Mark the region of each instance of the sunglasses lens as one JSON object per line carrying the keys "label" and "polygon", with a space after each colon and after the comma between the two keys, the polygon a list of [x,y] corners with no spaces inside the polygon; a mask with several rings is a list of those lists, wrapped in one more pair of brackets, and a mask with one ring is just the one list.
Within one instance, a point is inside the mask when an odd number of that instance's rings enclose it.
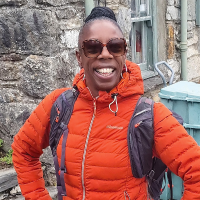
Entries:
{"label": "sunglasses lens", "polygon": [[[96,40],[85,40],[87,41],[83,41],[83,50],[86,57],[90,58],[94,58],[98,57],[101,53],[103,48],[103,44],[100,41]],[[119,56],[124,55],[126,51],[126,43],[124,39],[120,38],[116,38],[109,41],[106,45],[107,49],[111,55],[118,57],[116,56]]]}
{"label": "sunglasses lens", "polygon": [[102,48],[101,43],[95,40],[87,40],[89,41],[85,41],[83,42],[84,48],[83,48],[85,56],[90,58],[94,58],[99,56],[101,54]]}
{"label": "sunglasses lens", "polygon": [[126,44],[124,39],[112,39],[114,40],[110,40],[107,44],[107,48],[111,55],[112,54],[114,56],[120,56],[125,54],[126,48]]}

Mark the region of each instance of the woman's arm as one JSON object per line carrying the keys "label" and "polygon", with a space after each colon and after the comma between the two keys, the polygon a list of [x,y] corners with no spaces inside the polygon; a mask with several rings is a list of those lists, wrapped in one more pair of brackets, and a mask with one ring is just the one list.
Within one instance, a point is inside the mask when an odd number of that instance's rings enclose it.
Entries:
{"label": "woman's arm", "polygon": [[182,199],[187,200],[191,199],[192,200],[196,199],[200,199],[200,148],[195,141],[186,131],[183,126],[179,124],[177,120],[173,117],[171,112],[161,103],[154,103],[154,129],[155,133],[154,137],[155,147],[155,152],[161,159],[169,168],[172,172],[182,178],[184,182],[184,193]]}
{"label": "woman's arm", "polygon": [[17,173],[18,180],[22,193],[26,200],[52,200],[48,192],[45,188],[45,183],[43,177],[43,173],[41,168],[41,164],[39,160],[40,155],[43,153],[42,149],[46,148],[49,144],[50,119],[51,108],[54,102],[57,98],[65,89],[59,89],[47,96],[45,98],[32,113],[23,126],[14,138],[14,141],[12,145],[13,153],[13,161],[14,167]]}

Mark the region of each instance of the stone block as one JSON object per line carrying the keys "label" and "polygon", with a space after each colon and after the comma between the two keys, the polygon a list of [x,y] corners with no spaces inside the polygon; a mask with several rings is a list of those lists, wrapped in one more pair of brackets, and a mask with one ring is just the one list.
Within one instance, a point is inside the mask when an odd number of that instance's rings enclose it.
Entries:
{"label": "stone block", "polygon": [[186,3],[188,3],[187,6],[188,10],[187,8],[187,16],[188,20],[195,20],[196,18],[196,0],[190,0]]}
{"label": "stone block", "polygon": [[9,81],[15,81],[19,79],[20,77],[19,71],[19,67],[17,63],[11,62],[6,62],[0,61],[0,67],[1,65],[0,72],[0,80]]}
{"label": "stone block", "polygon": [[52,166],[46,163],[42,162],[43,168],[42,166],[43,170],[43,176],[45,180],[45,185],[48,186],[56,186],[57,184],[56,175],[54,165],[52,165]]}
{"label": "stone block", "polygon": [[199,27],[195,30],[197,31],[198,39],[197,47],[199,54],[200,52],[200,27]]}
{"label": "stone block", "polygon": [[25,122],[30,115],[33,110],[34,110],[36,106],[35,104],[15,103],[0,103],[0,138],[4,140],[3,146],[3,150],[7,152],[10,148],[11,150],[11,145],[13,141],[13,137],[19,130]]}
{"label": "stone block", "polygon": [[75,17],[77,13],[76,14],[76,9],[72,7],[70,7],[63,9],[58,9],[60,10],[56,11],[56,14],[59,19],[70,19]]}
{"label": "stone block", "polygon": [[200,75],[200,68],[198,64],[196,63],[200,63],[200,59],[199,54],[197,54],[193,56],[189,58],[188,59],[187,67],[188,66],[187,70],[188,76],[188,81],[190,81],[194,79],[199,79]]}
{"label": "stone block", "polygon": [[53,0],[35,0],[36,3],[39,4],[51,6],[64,6],[70,3],[83,2],[82,0],[55,0],[57,1]]}
{"label": "stone block", "polygon": [[42,99],[54,89],[55,89],[55,84],[51,74],[53,74],[55,69],[52,68],[52,59],[50,58],[41,57],[30,55],[32,56],[27,57],[26,61],[22,70],[21,75],[20,86],[22,91],[29,96]]}
{"label": "stone block", "polygon": [[[179,60],[172,59],[168,59],[167,62],[172,68],[174,71],[174,78],[173,83],[179,81],[180,81],[180,74],[181,62],[180,64]],[[167,72],[168,77],[172,76],[171,75],[171,71],[169,69]]]}
{"label": "stone block", "polygon": [[145,93],[153,90],[157,87],[156,86],[163,84],[163,82],[161,78],[162,77],[157,76],[156,77],[150,78],[144,80],[144,91]]}
{"label": "stone block", "polygon": [[[192,37],[189,38],[187,42],[187,45],[190,46],[198,44],[198,42],[199,38],[197,34],[199,34],[195,32],[191,32]],[[190,33],[190,31],[188,34],[188,38]]]}
{"label": "stone block", "polygon": [[3,54],[15,53],[24,55],[31,54],[35,54],[44,55],[48,56],[54,54],[52,53],[57,52],[57,43],[55,39],[56,37],[57,23],[54,22],[56,21],[51,14],[51,11],[47,11],[34,9],[22,9],[14,8],[16,9],[4,10],[0,11],[0,55]]}
{"label": "stone block", "polygon": [[65,87],[71,87],[72,85],[73,80],[76,73],[77,74],[79,72],[80,68],[78,65],[78,63],[76,57],[75,52],[73,49],[69,51],[63,51],[63,52],[56,60],[56,64],[57,68],[56,69],[56,73],[54,79],[56,81],[57,85],[58,88]]}
{"label": "stone block", "polygon": [[[57,200],[58,199],[57,194],[57,187],[55,186],[49,186],[45,188],[48,190],[50,197],[51,195],[52,200]],[[5,197],[9,197],[5,199],[6,200],[6,199],[13,200],[25,200],[25,199],[22,195],[18,195],[12,196],[8,194],[4,194]],[[1,195],[0,198],[1,199]],[[5,198],[2,199],[3,200]]]}
{"label": "stone block", "polygon": [[125,6],[129,8],[131,5],[131,0],[120,0],[119,3],[123,5],[124,6]]}
{"label": "stone block", "polygon": [[180,9],[173,6],[167,6],[166,19],[167,20],[180,20]]}
{"label": "stone block", "polygon": [[3,6],[18,6],[16,7],[24,5],[28,3],[28,0],[1,0],[0,3],[0,7]]}
{"label": "stone block", "polygon": [[187,31],[192,31],[196,26],[195,21],[188,21],[187,24]]}
{"label": "stone block", "polygon": [[18,184],[17,186],[13,187],[11,191],[10,192],[11,195],[13,196],[21,193],[21,190]]}
{"label": "stone block", "polygon": [[65,44],[67,48],[77,48],[78,46],[78,39],[79,31],[77,30],[66,30],[65,32],[64,30],[64,34],[63,32],[60,37],[61,41],[61,42],[64,46]]}
{"label": "stone block", "polygon": [[198,50],[195,45],[188,47],[187,52],[187,56],[188,58],[194,56],[198,56],[199,54]]}
{"label": "stone block", "polygon": [[[75,18],[67,19],[66,20],[59,23],[59,29],[60,29],[59,31],[60,39],[63,39],[60,41],[58,41],[62,44],[65,39],[65,34],[67,35],[72,34],[68,32],[71,31],[72,31],[73,34],[74,30],[76,32],[77,30],[79,34],[80,26],[81,28],[83,24],[83,20],[79,17],[76,16]],[[66,47],[64,44],[64,49],[66,49]],[[76,34],[76,37],[78,37],[78,34]],[[76,46],[76,44],[73,45]],[[76,43],[76,40],[75,41]]]}
{"label": "stone block", "polygon": [[167,0],[167,5],[170,6],[174,6],[174,0]]}
{"label": "stone block", "polygon": [[20,61],[24,59],[24,56],[23,55],[15,54],[16,53],[12,53],[10,54],[6,54],[0,55],[0,61]]}
{"label": "stone block", "polygon": [[124,7],[120,7],[118,10],[117,19],[118,23],[120,26],[125,37],[127,41],[129,40],[129,36],[131,28],[130,23],[131,25],[131,9],[129,8]]}
{"label": "stone block", "polygon": [[6,88],[2,88],[0,91],[0,103],[11,103],[16,102],[14,103],[21,102],[22,100],[22,96],[21,92],[15,89],[9,88],[10,89]]}
{"label": "stone block", "polygon": [[181,6],[180,0],[175,0],[174,2],[174,6],[178,8],[182,7]]}
{"label": "stone block", "polygon": [[194,32],[191,31],[187,33],[187,39],[190,39],[194,37]]}
{"label": "stone block", "polygon": [[52,153],[50,147],[49,147],[45,149],[44,148],[43,153],[40,158],[40,161],[47,164],[53,165],[54,164],[53,159]]}
{"label": "stone block", "polygon": [[17,176],[17,175],[14,169],[12,168],[10,169],[4,170],[0,170],[0,192],[2,192],[15,186],[18,185]]}

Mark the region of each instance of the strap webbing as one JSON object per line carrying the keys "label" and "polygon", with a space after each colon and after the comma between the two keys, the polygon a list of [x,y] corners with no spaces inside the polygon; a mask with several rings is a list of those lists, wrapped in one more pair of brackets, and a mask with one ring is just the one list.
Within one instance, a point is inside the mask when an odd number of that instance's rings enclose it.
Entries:
{"label": "strap webbing", "polygon": [[170,170],[168,168],[167,175],[168,181],[170,188],[170,200],[173,200],[173,194],[172,181],[172,174]]}
{"label": "strap webbing", "polygon": [[58,200],[62,200],[62,194],[61,196],[62,192],[62,188],[60,179],[60,175],[58,174],[59,172],[59,166],[58,162],[57,153],[54,157],[55,173],[56,171],[57,184],[58,196]]}
{"label": "strap webbing", "polygon": [[61,159],[61,165],[60,174],[60,178],[62,189],[62,196],[67,196],[66,191],[64,177],[64,173],[66,173],[65,160],[66,144],[68,133],[68,129],[66,126],[63,134],[62,148]]}

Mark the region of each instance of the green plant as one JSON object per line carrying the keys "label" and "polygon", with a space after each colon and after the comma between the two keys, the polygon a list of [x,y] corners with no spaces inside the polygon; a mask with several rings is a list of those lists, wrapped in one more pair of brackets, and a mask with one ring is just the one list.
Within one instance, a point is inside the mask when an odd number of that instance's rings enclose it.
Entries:
{"label": "green plant", "polygon": [[0,147],[4,146],[3,145],[3,141],[4,140],[0,139]]}
{"label": "green plant", "polygon": [[7,154],[5,154],[7,155],[2,158],[0,158],[1,163],[2,162],[5,162],[7,164],[12,164],[12,156],[13,150],[9,150]]}

